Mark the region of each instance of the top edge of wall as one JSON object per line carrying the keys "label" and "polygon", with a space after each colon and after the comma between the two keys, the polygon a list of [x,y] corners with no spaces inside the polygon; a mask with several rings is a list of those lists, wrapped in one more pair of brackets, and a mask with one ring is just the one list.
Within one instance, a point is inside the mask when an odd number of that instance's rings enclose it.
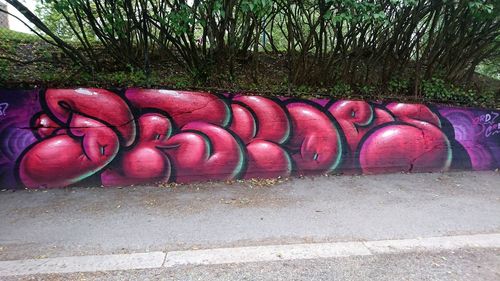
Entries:
{"label": "top edge of wall", "polygon": [[[170,87],[161,86],[143,87],[85,87],[81,86],[69,87],[55,87],[37,86],[15,87],[4,87],[0,86],[0,94],[6,91],[10,92],[17,91],[44,91],[48,89],[67,89],[90,88],[96,88],[105,89],[117,93],[122,93],[129,89],[150,89],[192,92],[202,92],[216,94],[248,95],[255,95],[272,98],[289,97],[286,93],[272,93],[270,92],[266,93],[248,90],[237,90],[239,91],[210,88],[189,88],[181,89]],[[346,98],[342,97],[328,96],[319,95],[316,97],[305,98],[295,97],[291,97],[293,98],[305,100],[348,100],[357,101],[380,102],[384,103],[395,102],[410,104],[422,104],[455,108],[480,108],[486,110],[500,110],[500,107],[483,107],[467,105],[460,105],[434,101],[397,100],[389,98],[381,100],[376,100],[368,98],[366,99],[359,97]]]}

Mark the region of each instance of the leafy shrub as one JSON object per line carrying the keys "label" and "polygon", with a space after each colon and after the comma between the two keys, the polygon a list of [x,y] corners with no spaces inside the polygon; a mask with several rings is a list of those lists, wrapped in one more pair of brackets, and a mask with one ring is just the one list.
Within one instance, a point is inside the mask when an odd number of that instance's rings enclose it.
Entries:
{"label": "leafy shrub", "polygon": [[8,76],[8,72],[7,74],[9,64],[5,61],[4,60],[0,60],[0,83],[6,80]]}
{"label": "leafy shrub", "polygon": [[375,87],[371,85],[360,85],[359,87],[358,85],[358,90],[361,95],[366,96],[371,96],[375,91]]}
{"label": "leafy shrub", "polygon": [[332,89],[332,93],[335,97],[336,96],[348,97],[353,94],[353,92],[354,92],[349,84],[341,83],[337,83],[339,84],[334,85]]}
{"label": "leafy shrub", "polygon": [[495,101],[495,97],[494,93],[490,91],[484,92],[478,92],[471,89],[465,89],[455,86],[446,84],[442,79],[437,78],[433,78],[430,80],[423,81],[422,88],[425,100],[429,101],[438,102],[458,104],[473,106],[494,106]]}
{"label": "leafy shrub", "polygon": [[390,80],[388,84],[388,91],[391,93],[395,94],[399,94],[408,90],[410,86],[410,81],[407,79],[398,78],[394,78]]}

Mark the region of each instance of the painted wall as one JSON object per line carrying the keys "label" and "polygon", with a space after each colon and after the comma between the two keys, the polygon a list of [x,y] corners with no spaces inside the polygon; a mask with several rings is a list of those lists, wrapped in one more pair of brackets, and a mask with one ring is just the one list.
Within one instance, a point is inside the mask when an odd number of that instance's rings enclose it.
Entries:
{"label": "painted wall", "polygon": [[437,106],[429,105],[318,99],[314,100],[280,99],[232,94],[217,94],[164,90],[132,89],[116,92],[100,89],[49,89],[45,90],[0,90],[0,186],[4,188],[25,187],[31,188],[94,184],[109,186],[136,184],[158,181],[185,182],[261,177],[265,178],[327,173],[372,173],[443,171],[452,169],[469,170],[486,170],[500,167],[500,111]]}

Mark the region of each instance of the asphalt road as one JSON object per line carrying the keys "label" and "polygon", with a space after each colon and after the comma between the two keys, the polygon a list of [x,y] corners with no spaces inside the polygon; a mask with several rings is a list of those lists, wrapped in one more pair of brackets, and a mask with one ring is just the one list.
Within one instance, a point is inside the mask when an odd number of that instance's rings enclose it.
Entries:
{"label": "asphalt road", "polygon": [[[118,189],[81,188],[41,191],[0,191],[0,261],[91,255],[125,254],[158,251],[174,251],[251,246],[352,241],[366,241],[476,234],[500,233],[500,174],[496,172],[463,172],[442,174],[401,174],[370,176],[338,176],[292,179],[274,186],[257,186],[250,182],[226,184],[222,183],[192,185],[162,188],[141,186]],[[404,253],[305,260],[292,260],[214,265],[193,265],[156,269],[21,276],[0,278],[0,280],[197,280],[475,280],[500,280],[500,250],[495,248],[481,249],[472,248],[449,251],[416,251]]]}

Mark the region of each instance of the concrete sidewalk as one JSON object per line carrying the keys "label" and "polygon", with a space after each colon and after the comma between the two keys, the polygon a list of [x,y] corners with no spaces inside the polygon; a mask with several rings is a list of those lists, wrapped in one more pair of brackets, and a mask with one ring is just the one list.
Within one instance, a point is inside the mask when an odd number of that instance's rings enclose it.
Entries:
{"label": "concrete sidewalk", "polygon": [[[103,255],[160,251],[175,251],[232,247],[352,241],[366,241],[476,234],[500,233],[500,174],[496,172],[463,172],[465,173],[401,174],[370,176],[343,176],[294,179],[272,187],[257,187],[245,182],[228,185],[222,183],[181,186],[174,188],[142,187],[129,187],[121,189],[81,188],[41,191],[0,191],[0,261],[90,255]],[[498,261],[499,251],[476,250],[489,257],[486,263]],[[310,268],[310,262],[293,261],[299,268],[303,265]],[[415,254],[405,254],[401,262],[415,258]],[[379,258],[367,258],[370,262],[380,263]],[[424,258],[432,259],[433,254]],[[253,267],[245,264],[242,268]]]}
{"label": "concrete sidewalk", "polygon": [[65,281],[70,280],[84,281],[95,280],[117,281],[132,280],[146,281],[150,280],[195,281],[217,280],[226,281],[268,281],[293,281],[297,280],[312,281],[353,280],[382,281],[392,280],[397,281],[403,280],[470,281],[498,281],[500,276],[500,250],[465,249],[460,251],[432,252],[418,252],[376,256],[358,256],[328,259],[280,261],[238,264],[190,266],[171,268],[136,270],[58,274],[40,274],[25,276],[0,278],[2,281],[35,280]]}

